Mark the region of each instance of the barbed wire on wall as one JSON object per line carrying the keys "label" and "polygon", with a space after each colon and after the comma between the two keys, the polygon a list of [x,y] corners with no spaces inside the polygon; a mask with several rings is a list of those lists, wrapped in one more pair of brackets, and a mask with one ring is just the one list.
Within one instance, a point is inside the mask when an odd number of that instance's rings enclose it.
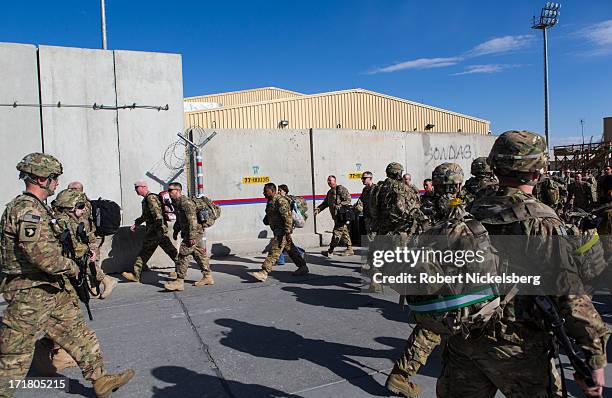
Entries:
{"label": "barbed wire on wall", "polygon": [[81,104],[63,104],[61,101],[53,104],[34,104],[20,103],[16,102],[10,103],[0,103],[0,107],[8,107],[12,108],[25,107],[48,108],[79,108],[86,109],[101,110],[142,109],[148,109],[160,111],[169,111],[169,105],[167,104],[163,106],[149,105],[139,105],[135,103],[117,106],[99,104],[95,103],[91,105]]}

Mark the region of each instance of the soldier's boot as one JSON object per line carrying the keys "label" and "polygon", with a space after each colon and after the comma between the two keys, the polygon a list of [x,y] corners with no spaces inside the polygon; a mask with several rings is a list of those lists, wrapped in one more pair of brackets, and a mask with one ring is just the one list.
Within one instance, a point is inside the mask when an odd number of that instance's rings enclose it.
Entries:
{"label": "soldier's boot", "polygon": [[175,281],[169,282],[164,285],[164,288],[168,291],[183,291],[184,289],[184,279],[178,278]]}
{"label": "soldier's boot", "polygon": [[110,296],[111,293],[117,285],[118,281],[116,278],[105,275],[102,281],[101,282],[102,285],[104,285],[104,289],[102,293],[101,293],[99,297],[100,299],[104,299]]}
{"label": "soldier's boot", "polygon": [[249,276],[250,275],[256,279],[261,282],[265,282],[267,280],[268,274],[269,273],[264,270],[259,270],[261,271],[249,272]]}
{"label": "soldier's boot", "polygon": [[307,266],[305,265],[300,267],[291,274],[294,276],[300,276],[307,275],[309,272],[309,270]]}
{"label": "soldier's boot", "polygon": [[110,397],[111,393],[115,391],[128,382],[132,379],[135,373],[132,369],[128,369],[124,371],[116,374],[108,374],[94,381],[93,384],[94,392],[98,398],[105,398]]}
{"label": "soldier's boot", "polygon": [[348,246],[346,251],[345,251],[340,255],[345,256],[350,256],[354,255],[354,252],[352,246]]}
{"label": "soldier's boot", "polygon": [[122,274],[121,275],[127,280],[131,282],[140,282],[139,278],[134,273],[130,272],[122,272]]}
{"label": "soldier's boot", "polygon": [[174,271],[173,271],[169,273],[168,276],[169,278],[176,279],[177,277],[177,273]]}
{"label": "soldier's boot", "polygon": [[320,252],[324,255],[324,256],[329,258],[333,256],[333,249],[329,249],[325,251]]}
{"label": "soldier's boot", "polygon": [[54,349],[52,359],[52,365],[58,372],[68,368],[73,368],[78,366],[75,360],[62,348],[58,347],[57,349]]}
{"label": "soldier's boot", "polygon": [[206,274],[208,275],[203,275],[203,277],[199,280],[194,283],[194,286],[201,287],[201,286],[210,285],[214,285],[214,280],[211,274]]}
{"label": "soldier's boot", "polygon": [[404,374],[399,372],[395,372],[395,368],[390,374],[386,381],[385,386],[388,390],[394,394],[405,397],[410,398],[417,398],[421,392],[421,388],[417,384],[410,381],[408,376]]}

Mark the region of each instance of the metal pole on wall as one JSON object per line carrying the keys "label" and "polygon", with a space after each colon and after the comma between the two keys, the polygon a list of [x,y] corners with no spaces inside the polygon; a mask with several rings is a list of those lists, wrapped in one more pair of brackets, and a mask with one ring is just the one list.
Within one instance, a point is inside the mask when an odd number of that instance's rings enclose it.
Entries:
{"label": "metal pole on wall", "polygon": [[196,196],[199,197],[203,196],[204,192],[203,173],[203,164],[202,151],[200,147],[196,147],[196,173],[197,183],[196,192],[197,192]]}
{"label": "metal pole on wall", "polygon": [[102,45],[102,49],[107,50],[106,27],[105,4],[105,0],[100,0],[101,20]]}

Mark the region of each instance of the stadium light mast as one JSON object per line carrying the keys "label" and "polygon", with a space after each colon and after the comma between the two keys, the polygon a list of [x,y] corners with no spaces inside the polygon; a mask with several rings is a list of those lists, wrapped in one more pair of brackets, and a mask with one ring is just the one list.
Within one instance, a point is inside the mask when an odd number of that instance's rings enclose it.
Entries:
{"label": "stadium light mast", "polygon": [[101,23],[102,45],[102,49],[106,50],[107,48],[106,27],[106,21],[105,4],[105,0],[100,0]]}
{"label": "stadium light mast", "polygon": [[533,17],[532,29],[539,29],[543,31],[544,54],[544,93],[545,133],[547,145],[550,148],[549,133],[549,110],[548,87],[548,71],[547,38],[547,29],[551,28],[558,22],[560,3],[555,3],[547,2],[541,11],[540,18]]}

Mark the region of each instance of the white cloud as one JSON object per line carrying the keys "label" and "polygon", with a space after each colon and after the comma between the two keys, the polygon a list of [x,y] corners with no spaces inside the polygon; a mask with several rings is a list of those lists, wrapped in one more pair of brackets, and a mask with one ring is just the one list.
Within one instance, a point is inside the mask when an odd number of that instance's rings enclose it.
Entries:
{"label": "white cloud", "polygon": [[[519,50],[529,45],[533,38],[531,35],[519,35],[517,36],[506,36],[490,39],[476,46],[462,55],[450,57],[428,58],[422,58],[401,62],[378,68],[368,72],[368,74],[389,73],[405,70],[414,69],[418,70],[422,69],[441,68],[456,65],[468,58],[504,53]],[[468,71],[458,74],[475,73],[488,73],[499,72],[505,68],[499,70],[489,71]]]}
{"label": "white cloud", "polygon": [[595,48],[591,50],[582,53],[582,55],[592,56],[606,54],[612,52],[612,19],[591,25],[574,33],[579,38],[587,40]]}
{"label": "white cloud", "polygon": [[491,39],[476,46],[465,54],[469,57],[475,57],[485,55],[506,53],[507,52],[514,51],[527,47],[532,41],[533,37],[530,35],[509,36],[505,36]]}
{"label": "white cloud", "polygon": [[470,74],[483,73],[488,73],[486,74],[502,72],[507,69],[520,67],[523,65],[501,64],[482,64],[480,65],[472,65],[466,66],[464,71],[452,74],[454,76]]}
{"label": "white cloud", "polygon": [[373,70],[370,74],[381,73],[386,73],[395,72],[400,70],[413,69],[427,69],[445,67],[454,65],[461,61],[461,57],[447,57],[445,58],[422,58],[403,62],[394,64],[384,67]]}

